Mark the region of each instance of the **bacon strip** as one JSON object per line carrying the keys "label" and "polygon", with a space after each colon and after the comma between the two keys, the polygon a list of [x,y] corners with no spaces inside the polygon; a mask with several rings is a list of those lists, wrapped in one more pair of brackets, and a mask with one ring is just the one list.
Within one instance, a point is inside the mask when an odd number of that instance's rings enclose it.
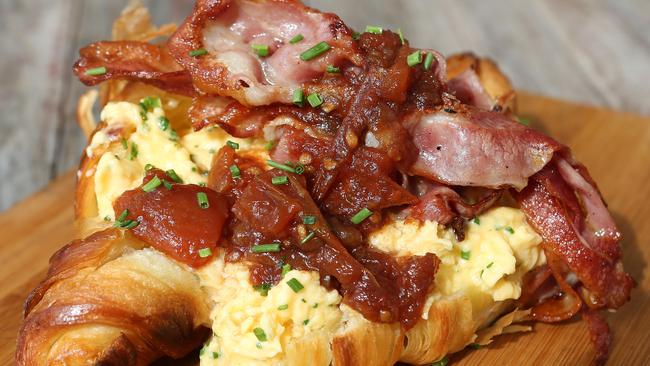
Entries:
{"label": "bacon strip", "polygon": [[[190,96],[195,94],[190,75],[177,64],[164,47],[137,41],[106,41],[90,44],[80,50],[80,58],[75,64],[73,69],[78,78],[85,84],[89,86],[96,85],[104,81],[114,79],[124,79],[143,82],[173,93]],[[100,75],[87,75],[88,70],[104,66],[107,72]]]}
{"label": "bacon strip", "polygon": [[[617,308],[629,300],[630,291],[634,285],[633,279],[623,271],[620,261],[615,261],[599,252],[597,247],[593,247],[580,232],[576,224],[574,208],[580,206],[575,195],[558,194],[558,192],[568,192],[576,189],[569,186],[558,172],[558,164],[554,161],[537,174],[530,178],[528,186],[520,192],[513,192],[528,220],[544,239],[542,245],[546,253],[561,258],[571,271],[575,273],[588,291],[588,296],[583,293],[583,298],[590,307],[596,308],[600,307]],[[607,245],[619,245],[615,240]]]}
{"label": "bacon strip", "polygon": [[472,105],[485,110],[491,110],[495,103],[494,101],[483,87],[477,73],[471,68],[469,68],[450,80],[447,85],[449,92],[455,95],[455,97],[465,104]]}
{"label": "bacon strip", "polygon": [[[352,33],[338,17],[332,14],[324,14],[305,6],[298,1],[285,1],[271,0],[259,1],[237,0],[199,0],[192,13],[169,40],[169,47],[176,58],[192,75],[196,88],[204,93],[232,97],[245,105],[266,105],[276,102],[291,104],[294,90],[303,84],[324,75],[327,65],[361,64],[361,60],[351,37]],[[300,60],[300,54],[320,42],[328,42],[332,48],[320,57],[309,61]],[[269,56],[261,57],[252,50],[252,45],[264,45],[269,47]],[[189,51],[205,48],[210,53],[201,57],[191,57]],[[295,45],[288,42],[299,33],[305,38]]]}
{"label": "bacon strip", "polygon": [[514,121],[509,117],[499,113],[481,110],[467,106],[461,106],[458,110],[446,108],[441,110],[425,112],[416,112],[406,118],[404,123],[411,133],[413,141],[419,150],[418,158],[411,168],[412,173],[449,185],[490,187],[494,188],[513,187],[519,190],[526,186],[528,178],[544,167],[552,159],[554,152],[562,148],[561,144],[546,136]]}

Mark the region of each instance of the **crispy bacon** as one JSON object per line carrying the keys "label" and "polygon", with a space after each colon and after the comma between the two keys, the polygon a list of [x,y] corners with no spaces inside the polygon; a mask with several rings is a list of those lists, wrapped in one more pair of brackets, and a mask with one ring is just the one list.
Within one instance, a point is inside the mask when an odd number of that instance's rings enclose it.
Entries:
{"label": "crispy bacon", "polygon": [[[183,70],[169,54],[164,46],[159,46],[137,41],[105,41],[91,44],[80,50],[80,58],[75,64],[73,69],[78,78],[85,84],[90,86],[95,85],[107,80],[116,79],[124,79],[143,82],[173,93],[191,96],[195,94],[190,74]],[[99,75],[88,75],[87,71],[99,67],[106,67],[106,72]]]}
{"label": "crispy bacon", "polygon": [[585,214],[581,212],[576,213],[575,208],[581,207],[574,193],[568,194],[581,187],[570,186],[558,171],[558,167],[564,164],[560,158],[559,162],[554,161],[530,179],[527,187],[520,192],[513,192],[528,220],[542,236],[544,240],[542,245],[546,253],[561,258],[571,271],[575,273],[588,292],[582,296],[588,306],[594,308],[618,308],[629,300],[630,291],[634,285],[632,278],[622,270],[622,263],[600,253],[599,248],[605,245],[604,241],[611,240],[606,245],[618,245],[619,236],[601,236],[599,244],[593,245],[582,235],[577,224]]}
{"label": "crispy bacon", "polygon": [[519,190],[526,186],[528,178],[544,167],[552,159],[554,152],[562,148],[561,144],[546,136],[514,121],[509,117],[499,113],[481,110],[473,107],[462,105],[457,109],[443,108],[426,112],[417,112],[405,118],[404,123],[411,133],[413,140],[419,151],[418,158],[411,168],[412,173],[446,184],[464,186],[477,186],[493,188],[513,187]]}
{"label": "crispy bacon", "polygon": [[[360,64],[361,60],[351,36],[351,32],[337,16],[318,12],[297,1],[285,1],[271,0],[259,1],[237,0],[198,0],[192,13],[169,40],[169,47],[180,64],[191,73],[196,88],[206,94],[234,97],[243,105],[266,105],[276,102],[291,103],[294,89],[323,75],[327,65],[343,66],[349,64]],[[332,48],[322,56],[310,61],[301,61],[300,54],[320,42],[327,42]],[[269,56],[259,56],[252,49],[252,45],[263,45],[269,48]],[[203,48],[209,51],[207,55],[200,57],[189,56],[190,51]],[[305,38],[295,45],[288,42],[299,33]]]}

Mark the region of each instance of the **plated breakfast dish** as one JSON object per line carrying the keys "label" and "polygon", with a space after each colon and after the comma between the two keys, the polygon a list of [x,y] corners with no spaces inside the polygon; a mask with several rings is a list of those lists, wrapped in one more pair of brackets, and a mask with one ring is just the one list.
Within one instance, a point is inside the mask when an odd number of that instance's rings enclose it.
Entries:
{"label": "plated breakfast dish", "polygon": [[[516,93],[494,62],[467,53],[445,57],[435,51],[411,47],[407,34],[371,25],[356,33],[334,14],[324,13],[292,0],[199,0],[182,25],[152,26],[147,10],[136,3],[127,8],[114,24],[112,39],[83,47],[73,71],[85,85],[99,86],[80,97],[77,118],[88,139],[78,173],[74,218],[79,238],[53,254],[47,276],[28,296],[16,354],[17,365],[145,365],[164,357],[179,359],[198,349],[200,365],[320,365],[357,366],[446,364],[448,355],[468,347],[483,347],[500,334],[532,330],[533,321],[555,323],[579,317],[586,322],[595,351],[594,364],[606,363],[612,336],[600,311],[617,309],[628,301],[635,281],[624,271],[621,260],[621,235],[593,179],[567,146],[531,128],[516,115]],[[95,104],[102,106],[99,121],[92,116]]]}

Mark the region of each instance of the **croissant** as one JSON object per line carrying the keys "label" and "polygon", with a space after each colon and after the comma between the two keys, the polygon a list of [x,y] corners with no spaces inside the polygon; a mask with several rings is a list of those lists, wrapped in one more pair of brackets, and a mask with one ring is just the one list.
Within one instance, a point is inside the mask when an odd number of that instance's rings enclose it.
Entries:
{"label": "croissant", "polygon": [[[153,27],[145,7],[131,4],[114,24],[114,42],[100,42],[84,48],[74,70],[85,84],[102,86],[81,96],[76,116],[89,141],[79,167],[75,206],[78,238],[53,255],[47,276],[28,297],[16,352],[17,365],[146,365],[162,357],[182,358],[200,347],[200,364],[372,366],[433,363],[470,345],[487,345],[498,334],[532,329],[525,321],[561,321],[583,311],[608,340],[607,328],[594,310],[621,306],[634,282],[620,267],[617,232],[588,173],[561,144],[513,121],[517,99],[510,83],[493,62],[468,53],[443,58],[434,51],[412,50],[401,34],[373,29],[357,37],[335,15],[321,13],[296,1],[200,1],[184,24]],[[282,21],[324,22],[333,47],[313,63],[327,68],[322,95],[306,89],[289,96],[285,82],[314,72],[310,68],[264,84],[244,67],[235,74],[228,62],[202,47],[203,27],[211,28],[207,35],[222,34],[215,19],[242,16],[242,24],[271,11]],[[594,244],[603,253],[587,250],[565,251],[540,213],[552,209],[562,213],[556,221],[572,244],[594,239],[583,204],[604,215],[596,222],[607,235]],[[484,144],[460,139],[480,135],[491,142],[486,146],[511,165],[486,163],[488,167],[464,166],[448,150],[482,157]],[[256,44],[252,51],[263,61],[285,49]],[[597,361],[606,360],[608,342],[599,342]],[[98,98],[104,108],[97,123],[91,110]],[[450,138],[434,140],[454,129],[462,131]],[[265,66],[281,73],[281,65],[269,61]],[[170,38],[164,43],[145,43],[161,36]],[[597,270],[585,269],[598,260]]]}

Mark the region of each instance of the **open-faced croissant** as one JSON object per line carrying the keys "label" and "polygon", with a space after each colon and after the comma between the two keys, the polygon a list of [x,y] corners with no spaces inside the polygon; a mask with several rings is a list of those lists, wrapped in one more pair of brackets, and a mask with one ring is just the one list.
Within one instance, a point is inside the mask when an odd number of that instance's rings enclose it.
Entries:
{"label": "open-faced croissant", "polygon": [[[607,360],[609,330],[596,311],[621,307],[634,283],[620,265],[619,233],[585,167],[575,160],[567,147],[517,121],[515,94],[509,82],[492,61],[465,54],[444,58],[434,51],[412,48],[402,34],[370,26],[362,35],[352,31],[335,15],[318,12],[296,1],[200,0],[182,26],[152,27],[145,9],[134,4],[115,22],[114,41],[97,42],[82,49],[74,71],[85,84],[102,86],[79,99],[78,118],[89,139],[79,170],[75,212],[79,238],[53,255],[47,277],[28,297],[16,355],[18,365],[144,365],[162,357],[181,358],[200,346],[201,365],[286,365],[389,366],[399,362],[427,365],[466,347],[486,345],[498,334],[531,329],[524,321],[556,322],[584,314],[597,346],[596,362]],[[103,106],[99,123],[94,121],[91,110],[99,95]]]}

